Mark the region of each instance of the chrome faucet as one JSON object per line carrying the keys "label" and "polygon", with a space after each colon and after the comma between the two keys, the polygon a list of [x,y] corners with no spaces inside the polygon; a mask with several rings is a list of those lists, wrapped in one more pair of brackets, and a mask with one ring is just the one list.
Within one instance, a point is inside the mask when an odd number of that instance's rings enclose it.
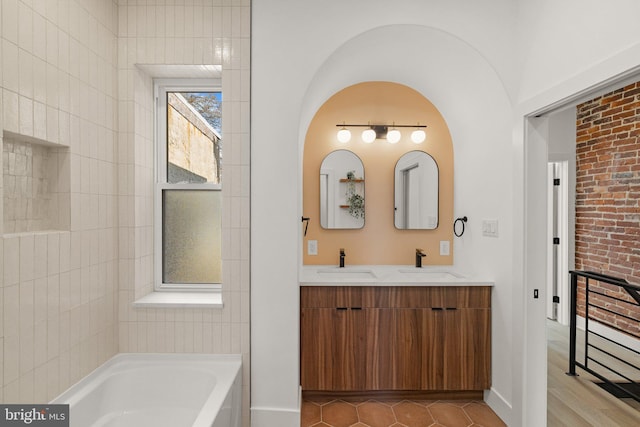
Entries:
{"label": "chrome faucet", "polygon": [[340,268],[344,268],[345,264],[345,256],[346,256],[345,252],[343,248],[340,248],[340,257],[339,266]]}
{"label": "chrome faucet", "polygon": [[416,250],[415,267],[417,268],[421,268],[422,266],[422,258],[427,256],[426,255],[422,249],[417,248]]}

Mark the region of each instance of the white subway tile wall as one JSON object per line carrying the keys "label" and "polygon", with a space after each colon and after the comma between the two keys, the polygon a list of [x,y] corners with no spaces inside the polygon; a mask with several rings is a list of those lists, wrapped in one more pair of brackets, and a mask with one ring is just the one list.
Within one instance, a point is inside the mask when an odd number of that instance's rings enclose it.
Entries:
{"label": "white subway tile wall", "polygon": [[[57,198],[58,222],[63,226],[41,225],[59,230],[19,229],[7,215],[9,205],[0,210],[3,238],[0,247],[0,310],[0,402],[47,402],[117,352],[175,352],[242,353],[244,365],[244,425],[249,426],[249,168],[250,0],[124,0],[102,1],[68,0],[2,0],[0,7],[0,129],[6,132],[41,139],[56,147],[69,146],[67,156],[58,156],[58,180],[69,183],[69,190]],[[223,271],[224,309],[132,309],[131,301],[153,290],[153,78],[136,64],[222,65],[224,160]],[[0,191],[4,194],[8,183],[0,177]]]}

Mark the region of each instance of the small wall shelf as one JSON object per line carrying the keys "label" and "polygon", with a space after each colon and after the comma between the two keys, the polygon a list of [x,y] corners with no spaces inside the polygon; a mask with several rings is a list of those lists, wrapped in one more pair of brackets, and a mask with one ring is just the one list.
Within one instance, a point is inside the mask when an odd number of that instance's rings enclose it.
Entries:
{"label": "small wall shelf", "polygon": [[3,185],[1,189],[2,233],[8,235],[23,233],[43,232],[47,233],[68,230],[70,222],[70,147],[25,135],[2,131],[2,150],[3,158],[2,175]]}

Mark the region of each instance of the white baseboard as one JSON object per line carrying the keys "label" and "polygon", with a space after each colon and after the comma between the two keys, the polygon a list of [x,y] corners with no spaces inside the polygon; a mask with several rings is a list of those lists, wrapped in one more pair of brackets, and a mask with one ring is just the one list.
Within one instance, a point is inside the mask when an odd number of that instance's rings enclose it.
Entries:
{"label": "white baseboard", "polygon": [[512,421],[512,407],[510,403],[504,399],[504,397],[493,388],[489,390],[484,390],[484,400],[491,409],[503,420],[506,425],[515,425]]}
{"label": "white baseboard", "polygon": [[251,427],[300,427],[301,414],[299,409],[279,408],[251,407]]}
{"label": "white baseboard", "polygon": [[[636,351],[640,352],[640,340],[611,328],[601,323],[591,320],[589,320],[589,330],[597,333]],[[576,316],[577,321],[576,324],[577,328],[584,331],[585,329],[585,318],[581,316]]]}

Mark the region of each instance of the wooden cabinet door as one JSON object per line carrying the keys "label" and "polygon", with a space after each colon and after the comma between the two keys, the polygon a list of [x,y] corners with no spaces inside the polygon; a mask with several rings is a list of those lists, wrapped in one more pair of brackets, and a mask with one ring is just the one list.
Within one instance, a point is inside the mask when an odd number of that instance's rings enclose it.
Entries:
{"label": "wooden cabinet door", "polygon": [[365,382],[365,366],[363,362],[365,357],[364,343],[365,333],[364,316],[361,311],[344,309],[328,308],[302,308],[301,313],[301,383],[304,390],[332,390],[336,391],[357,390],[364,390]]}
{"label": "wooden cabinet door", "polygon": [[366,346],[365,359],[365,390],[388,390],[392,389],[393,383],[393,375],[392,371],[393,363],[393,352],[395,330],[394,323],[395,314],[393,309],[368,308],[363,310],[365,317],[366,338],[365,339]]}
{"label": "wooden cabinet door", "polygon": [[443,372],[445,353],[444,355],[445,341],[445,312],[439,308],[429,309],[422,310],[422,337],[421,346],[422,350],[421,377],[421,389],[428,390],[444,390],[444,370]]}
{"label": "wooden cabinet door", "polygon": [[395,309],[393,323],[392,362],[391,361],[392,379],[391,390],[418,390],[421,388],[422,376],[422,364],[423,352],[422,339],[423,317],[425,309]]}
{"label": "wooden cabinet door", "polygon": [[333,353],[332,370],[333,390],[344,391],[365,389],[365,336],[366,330],[364,314],[362,310],[342,309],[335,309],[333,320],[334,326],[332,340],[334,349]]}
{"label": "wooden cabinet door", "polygon": [[469,308],[447,312],[447,318],[445,324],[445,330],[447,347],[445,352],[446,356],[444,361],[445,383],[445,390],[483,390],[491,387],[491,313],[489,309],[479,308],[475,309]]}
{"label": "wooden cabinet door", "polygon": [[303,389],[312,390],[333,390],[332,370],[334,350],[334,345],[332,337],[333,333],[334,309],[326,308],[302,308],[301,313],[300,374]]}
{"label": "wooden cabinet door", "polygon": [[443,326],[443,340],[442,344],[443,358],[443,385],[442,390],[463,390],[462,384],[469,381],[468,377],[472,374],[466,369],[466,357],[474,357],[474,355],[469,353],[469,348],[467,344],[468,337],[475,334],[463,330],[467,326],[463,320],[467,318],[464,314],[469,310],[463,309],[442,311],[442,315],[444,319]]}
{"label": "wooden cabinet door", "polygon": [[490,371],[491,349],[490,326],[490,309],[458,309],[444,311],[443,366],[443,390],[480,390],[490,388]]}
{"label": "wooden cabinet door", "polygon": [[421,386],[421,377],[422,367],[421,363],[422,349],[421,343],[422,335],[422,309],[400,309],[378,308],[377,309],[364,309],[365,314],[366,334],[365,371],[366,379],[365,390],[419,390]]}

